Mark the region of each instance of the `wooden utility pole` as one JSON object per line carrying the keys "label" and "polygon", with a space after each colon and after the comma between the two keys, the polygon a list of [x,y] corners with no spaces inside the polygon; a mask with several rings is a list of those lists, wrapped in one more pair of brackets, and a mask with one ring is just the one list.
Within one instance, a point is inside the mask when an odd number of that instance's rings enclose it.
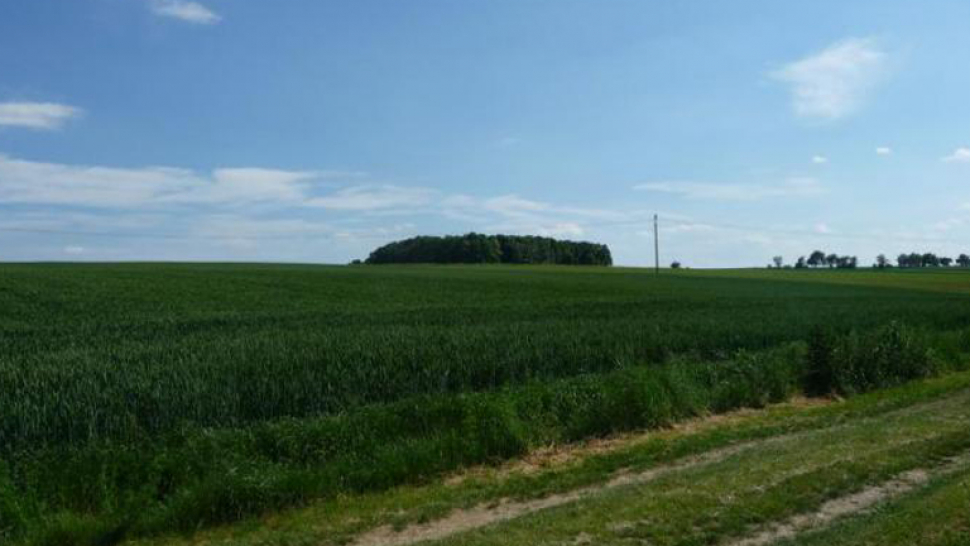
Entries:
{"label": "wooden utility pole", "polygon": [[656,213],[654,216],[654,226],[655,260],[655,274],[659,274],[659,235],[658,220],[658,216]]}

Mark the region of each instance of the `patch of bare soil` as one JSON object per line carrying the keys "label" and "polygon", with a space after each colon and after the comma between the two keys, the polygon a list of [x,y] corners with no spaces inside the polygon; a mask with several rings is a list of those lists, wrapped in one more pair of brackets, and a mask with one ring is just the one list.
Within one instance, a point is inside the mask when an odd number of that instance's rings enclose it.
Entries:
{"label": "patch of bare soil", "polygon": [[941,476],[951,473],[966,465],[970,460],[970,453],[951,459],[943,466],[932,469],[918,469],[907,471],[884,483],[864,489],[854,494],[834,499],[825,503],[815,512],[797,515],[783,522],[771,525],[754,535],[733,543],[729,546],[765,546],[784,539],[792,538],[804,532],[825,527],[838,519],[864,513],[876,505],[901,496],[918,488],[934,477]]}

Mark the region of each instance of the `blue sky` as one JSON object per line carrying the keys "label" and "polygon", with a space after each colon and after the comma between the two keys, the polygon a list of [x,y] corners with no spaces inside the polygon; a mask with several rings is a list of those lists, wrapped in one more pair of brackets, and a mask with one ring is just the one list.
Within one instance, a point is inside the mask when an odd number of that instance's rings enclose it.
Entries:
{"label": "blue sky", "polygon": [[672,2],[547,0],[417,1],[227,0],[0,0],[0,260],[206,260],[346,262],[385,242],[413,235],[469,232],[539,234],[609,243],[619,264],[644,265],[652,262],[651,215],[661,215],[662,259],[697,267],[763,265],[779,254],[791,261],[817,247],[871,261],[876,255],[923,249],[948,254],[970,252],[970,70],[970,3],[959,1]]}

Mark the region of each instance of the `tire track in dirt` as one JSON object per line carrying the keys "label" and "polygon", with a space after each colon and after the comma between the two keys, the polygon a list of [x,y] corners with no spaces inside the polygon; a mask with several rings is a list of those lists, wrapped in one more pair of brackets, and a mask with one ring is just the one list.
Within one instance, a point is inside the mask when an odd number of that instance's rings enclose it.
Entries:
{"label": "tire track in dirt", "polygon": [[495,523],[510,520],[543,510],[575,502],[584,497],[622,486],[645,484],[669,474],[722,461],[734,455],[757,446],[764,445],[767,441],[756,441],[723,448],[684,458],[679,463],[662,466],[636,473],[624,472],[603,483],[528,501],[517,502],[504,500],[497,505],[480,505],[469,509],[455,510],[443,518],[426,523],[409,526],[397,532],[389,525],[378,527],[361,535],[353,542],[353,546],[405,546],[425,541],[442,539],[458,533],[474,530]]}
{"label": "tire track in dirt", "polygon": [[767,546],[781,540],[793,538],[804,532],[821,529],[840,519],[864,513],[879,504],[900,497],[917,489],[934,478],[946,476],[966,467],[970,461],[970,452],[957,457],[950,458],[943,466],[931,469],[915,469],[904,472],[889,480],[878,485],[868,487],[856,493],[827,501],[814,512],[796,515],[783,522],[771,525],[754,535],[728,544],[730,546]]}
{"label": "tire track in dirt", "polygon": [[[904,416],[932,410],[952,402],[952,396],[944,399],[897,409],[880,415],[864,417],[856,421],[844,422],[828,427],[807,430],[740,443],[683,458],[676,462],[659,466],[640,472],[621,471],[605,482],[528,501],[514,501],[504,498],[496,504],[481,504],[471,508],[454,510],[446,516],[429,522],[409,525],[398,531],[390,525],[384,525],[362,533],[350,545],[355,546],[408,546],[421,542],[444,539],[453,535],[529,515],[544,510],[568,504],[618,487],[643,485],[671,474],[703,466],[714,464],[751,449],[796,440],[806,435],[860,425],[870,420]],[[763,543],[738,543],[738,546],[758,546]],[[967,393],[956,393],[957,398]]]}

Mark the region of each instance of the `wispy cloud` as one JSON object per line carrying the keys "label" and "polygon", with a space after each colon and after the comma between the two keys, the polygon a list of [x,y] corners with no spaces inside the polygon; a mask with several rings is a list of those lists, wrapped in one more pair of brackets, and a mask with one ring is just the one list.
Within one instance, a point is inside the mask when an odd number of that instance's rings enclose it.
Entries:
{"label": "wispy cloud", "polygon": [[0,127],[4,126],[17,127],[40,130],[52,130],[60,128],[68,121],[81,115],[82,109],[62,104],[45,102],[7,102],[0,104]]}
{"label": "wispy cloud", "polygon": [[429,204],[436,195],[436,191],[425,188],[412,188],[389,185],[365,185],[345,188],[326,196],[318,197],[309,200],[305,203],[309,206],[335,210],[350,211],[373,211],[395,209],[412,209]]}
{"label": "wispy cloud", "polygon": [[[71,238],[33,250],[24,242],[16,256],[25,259],[64,257],[66,246],[84,248],[71,259],[215,259],[219,258],[320,260],[330,256],[357,256],[383,242],[420,233],[435,232],[448,225],[454,232],[471,231],[543,235],[576,238],[616,225],[636,226],[648,216],[635,210],[612,210],[537,200],[513,194],[482,196],[449,193],[433,188],[377,182],[358,172],[277,169],[258,167],[225,167],[204,171],[166,166],[131,168],[32,161],[0,154],[0,231],[17,231],[22,239],[46,242],[52,238]],[[137,242],[145,238],[165,243],[142,245]],[[319,241],[327,240],[328,250],[320,250]],[[332,254],[308,255],[310,249]]]}
{"label": "wispy cloud", "polygon": [[151,8],[154,13],[160,16],[174,18],[188,23],[204,25],[212,25],[221,21],[221,17],[210,9],[203,5],[197,2],[185,0],[152,0]]}
{"label": "wispy cloud", "polygon": [[970,162],[970,147],[959,147],[951,154],[942,158],[942,161],[947,162],[952,162],[965,163]]}
{"label": "wispy cloud", "polygon": [[799,117],[827,120],[836,120],[851,114],[860,107],[871,90],[885,74],[886,55],[872,39],[850,38],[834,44],[819,52],[789,64],[771,73],[771,77],[790,86],[794,111]]}
{"label": "wispy cloud", "polygon": [[828,163],[828,158],[824,156],[820,155],[816,155],[812,157],[812,162],[816,164],[823,164]]}
{"label": "wispy cloud", "polygon": [[875,150],[876,154],[882,156],[888,156],[892,154],[892,150],[890,147],[882,146],[881,147],[877,147]]}
{"label": "wispy cloud", "polygon": [[826,189],[815,178],[797,177],[785,180],[779,183],[770,185],[748,184],[724,184],[682,181],[667,181],[642,183],[633,187],[637,190],[649,191],[673,194],[692,199],[735,201],[754,201],[769,198],[795,198],[812,197],[826,193]]}
{"label": "wispy cloud", "polygon": [[0,155],[0,203],[55,205],[94,208],[160,207],[178,205],[300,204],[308,200],[315,185],[320,182],[342,178],[341,173],[278,170],[257,168],[231,168],[217,169],[207,176],[191,170],[171,167],[122,168],[39,162],[18,159]]}

